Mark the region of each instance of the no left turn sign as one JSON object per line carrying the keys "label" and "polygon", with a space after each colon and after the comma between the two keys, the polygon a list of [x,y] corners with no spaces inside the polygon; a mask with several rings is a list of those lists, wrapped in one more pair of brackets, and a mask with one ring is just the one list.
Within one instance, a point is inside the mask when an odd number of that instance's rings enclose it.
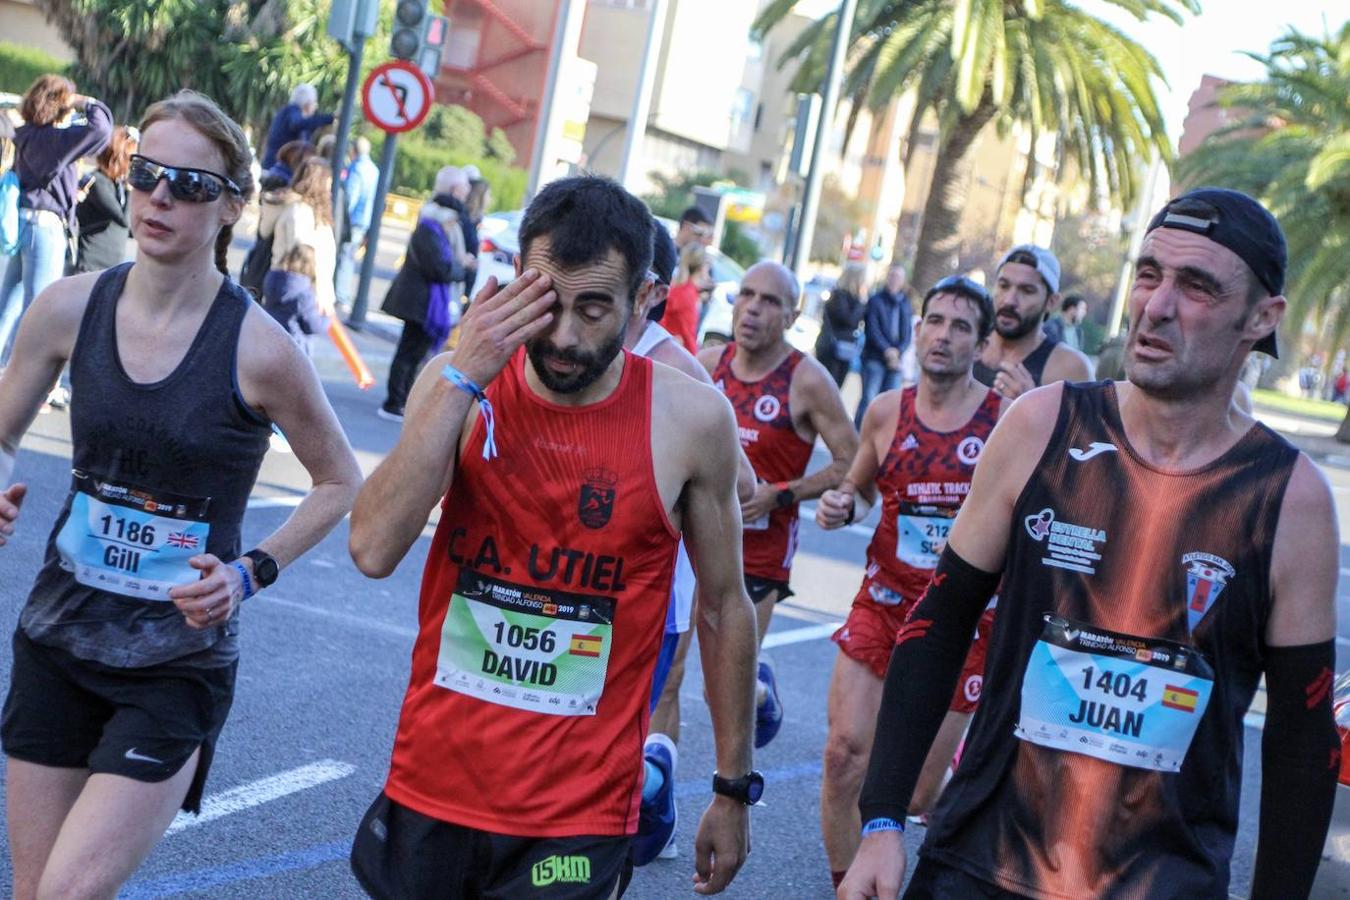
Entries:
{"label": "no left turn sign", "polygon": [[387,133],[398,133],[408,131],[420,125],[429,113],[434,94],[433,86],[428,77],[412,62],[396,60],[381,65],[372,70],[365,81],[362,92],[363,111],[367,119]]}

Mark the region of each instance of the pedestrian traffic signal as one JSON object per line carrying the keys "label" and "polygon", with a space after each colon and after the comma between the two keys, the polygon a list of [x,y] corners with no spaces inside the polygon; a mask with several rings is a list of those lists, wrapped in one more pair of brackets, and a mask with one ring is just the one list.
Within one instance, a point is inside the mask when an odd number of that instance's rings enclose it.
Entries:
{"label": "pedestrian traffic signal", "polygon": [[428,0],[399,0],[396,6],[390,48],[390,52],[395,58],[407,60],[416,59],[422,44],[423,32],[428,13]]}

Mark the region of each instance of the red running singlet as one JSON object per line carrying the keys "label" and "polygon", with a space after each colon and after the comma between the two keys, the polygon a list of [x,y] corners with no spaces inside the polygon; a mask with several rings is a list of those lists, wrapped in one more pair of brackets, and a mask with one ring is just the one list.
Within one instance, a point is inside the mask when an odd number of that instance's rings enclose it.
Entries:
{"label": "red running singlet", "polygon": [[916,413],[917,387],[903,389],[897,425],[889,448],[875,478],[882,502],[881,518],[868,549],[868,570],[883,587],[898,593],[907,601],[915,601],[928,585],[953,522],[970,488],[973,471],[999,415],[1000,396],[991,390],[967,424],[950,432],[936,432],[923,424]]}
{"label": "red running singlet", "polygon": [[[794,429],[789,397],[793,374],[805,355],[794,348],[781,364],[762,379],[752,382],[742,381],[733,374],[731,364],[737,352],[737,344],[729,343],[711,373],[714,383],[729,399],[735,411],[741,443],[758,478],[769,483],[784,482],[802,478],[810,460],[813,444],[802,439]],[[783,582],[789,579],[792,560],[797,548],[798,505],[774,509],[767,518],[743,523],[744,575]]]}
{"label": "red running singlet", "polygon": [[521,836],[620,835],[636,831],[642,783],[642,746],[647,729],[650,687],[669,602],[678,538],[658,493],[651,453],[652,362],[625,352],[621,383],[607,399],[581,408],[555,405],[537,396],[525,382],[523,350],[486,390],[496,412],[497,459],[483,461],[484,423],[480,417],[460,458],[429,553],[420,594],[419,629],[385,792],[390,798],[427,816],[480,830]]}

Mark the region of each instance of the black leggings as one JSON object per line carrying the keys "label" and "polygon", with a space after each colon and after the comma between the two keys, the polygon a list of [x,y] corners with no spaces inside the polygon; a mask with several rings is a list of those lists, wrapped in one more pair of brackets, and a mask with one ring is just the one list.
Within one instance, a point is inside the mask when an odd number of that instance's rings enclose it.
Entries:
{"label": "black leggings", "polygon": [[387,396],[384,406],[388,410],[401,413],[404,409],[411,388],[420,370],[427,358],[435,349],[433,337],[426,332],[420,324],[406,321],[390,365]]}

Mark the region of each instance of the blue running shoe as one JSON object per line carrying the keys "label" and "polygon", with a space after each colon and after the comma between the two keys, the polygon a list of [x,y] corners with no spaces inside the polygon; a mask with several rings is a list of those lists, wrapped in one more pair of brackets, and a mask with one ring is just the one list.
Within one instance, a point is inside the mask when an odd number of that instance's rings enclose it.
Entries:
{"label": "blue running shoe", "polygon": [[770,743],[780,730],[783,718],[783,709],[779,696],[773,669],[764,661],[758,663],[758,678],[767,688],[765,698],[757,707],[754,747],[758,749]]}
{"label": "blue running shoe", "polygon": [[640,806],[639,827],[631,846],[630,855],[634,866],[644,866],[656,859],[669,843],[676,827],[677,815],[674,793],[674,772],[678,757],[677,748],[670,738],[662,734],[651,734],[644,747],[644,759],[658,769],[664,777],[664,782],[650,802],[644,800]]}

